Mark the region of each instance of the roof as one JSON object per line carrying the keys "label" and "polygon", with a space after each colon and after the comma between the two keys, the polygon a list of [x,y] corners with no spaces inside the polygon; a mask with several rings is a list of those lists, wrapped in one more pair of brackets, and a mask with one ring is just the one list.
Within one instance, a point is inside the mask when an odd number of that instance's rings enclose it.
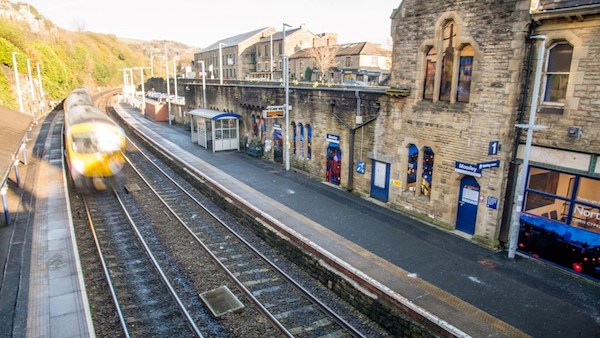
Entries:
{"label": "roof", "polygon": [[0,106],[0,125],[2,125],[3,130],[0,134],[0,170],[2,171],[3,179],[8,172],[15,158],[14,157],[20,149],[24,136],[32,124],[33,117],[31,115],[23,114]]}
{"label": "roof", "polygon": [[[391,51],[380,46],[382,45],[369,42],[358,42],[354,43],[350,43],[332,46],[332,48],[338,48],[336,55],[337,56],[363,55],[382,56],[391,56]],[[292,59],[297,58],[307,58],[311,57],[310,51],[313,47],[309,48],[306,48],[298,51],[289,57]]]}
{"label": "roof", "polygon": [[202,117],[213,120],[226,119],[241,119],[242,117],[241,115],[230,112],[223,112],[206,109],[196,109],[189,112],[188,113],[188,114]]}
{"label": "roof", "polygon": [[557,10],[572,9],[592,5],[600,5],[600,0],[539,0],[539,2],[536,11],[544,11]]}
{"label": "roof", "polygon": [[[279,31],[274,33],[273,32],[272,37],[273,41],[283,40],[283,31]],[[301,27],[292,29],[286,30],[286,37],[302,29],[302,25]],[[271,39],[271,35],[268,36],[260,39],[259,42],[260,43],[268,41],[272,40]]]}
{"label": "roof", "polygon": [[262,28],[237,35],[220,40],[202,49],[200,53],[211,51],[219,49],[219,44],[225,44],[225,46],[236,46],[258,34],[260,34],[264,31],[269,29],[271,27]]}

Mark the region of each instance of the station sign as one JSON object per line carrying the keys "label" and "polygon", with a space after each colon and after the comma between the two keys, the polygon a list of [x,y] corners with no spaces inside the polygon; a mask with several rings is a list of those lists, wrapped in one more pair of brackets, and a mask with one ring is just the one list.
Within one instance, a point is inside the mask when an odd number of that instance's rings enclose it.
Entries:
{"label": "station sign", "polygon": [[482,162],[477,164],[479,171],[484,170],[482,169],[498,168],[499,166],[500,161],[499,160],[495,160],[495,161],[486,162]]}
{"label": "station sign", "polygon": [[[267,107],[263,112],[263,118],[284,118],[285,116],[285,105],[280,105],[276,106],[267,106]],[[290,110],[293,108],[290,106],[288,106],[288,110]]]}
{"label": "station sign", "polygon": [[481,177],[481,171],[478,166],[478,165],[462,162],[456,161],[455,164],[455,172],[463,173],[463,174],[477,177]]}

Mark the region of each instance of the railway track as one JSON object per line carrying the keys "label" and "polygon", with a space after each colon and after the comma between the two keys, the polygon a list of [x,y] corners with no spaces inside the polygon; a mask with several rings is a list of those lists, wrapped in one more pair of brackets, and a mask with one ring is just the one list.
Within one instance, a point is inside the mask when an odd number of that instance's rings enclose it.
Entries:
{"label": "railway track", "polygon": [[153,193],[164,202],[199,246],[227,273],[229,278],[262,313],[268,319],[287,336],[308,337],[363,337],[362,333],[347,322],[310,292],[263,255],[201,202],[202,196],[194,197],[194,189],[184,182],[178,183],[166,172],[137,148],[132,147],[131,142],[128,146],[128,159],[135,170],[143,177],[145,182],[152,189],[142,189]]}
{"label": "railway track", "polygon": [[138,224],[144,224],[145,220],[140,215],[132,216],[135,210],[128,210],[120,196],[118,191],[98,193],[82,197],[89,225],[94,237],[99,257],[103,266],[124,336],[160,336],[203,337],[185,306],[158,262],[154,257],[155,255],[146,242]]}

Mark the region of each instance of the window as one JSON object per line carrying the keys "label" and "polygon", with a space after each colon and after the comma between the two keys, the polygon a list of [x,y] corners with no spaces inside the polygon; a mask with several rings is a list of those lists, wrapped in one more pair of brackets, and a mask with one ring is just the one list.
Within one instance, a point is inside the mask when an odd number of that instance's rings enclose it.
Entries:
{"label": "window", "polygon": [[311,159],[312,155],[312,150],[311,146],[312,140],[312,128],[310,124],[308,124],[306,125],[307,137],[307,159]]}
{"label": "window", "polygon": [[352,65],[352,61],[351,57],[346,57],[345,62],[345,66],[347,67],[351,67]]}
{"label": "window", "polygon": [[410,192],[415,192],[416,188],[416,180],[418,160],[419,153],[418,149],[414,144],[410,144],[408,148],[408,155],[407,178],[407,182],[406,186],[407,190],[412,191]]}
{"label": "window", "polygon": [[440,35],[440,39],[433,44],[427,47],[424,51],[422,68],[423,74],[422,98],[425,100],[453,102],[470,102],[471,83],[475,52],[474,48],[471,44],[465,43],[466,37],[459,38],[459,28],[454,20],[446,20],[441,28]]}
{"label": "window", "polygon": [[431,192],[432,177],[434,161],[434,154],[433,150],[429,147],[425,147],[424,149],[423,164],[423,168],[421,186],[421,194],[425,196],[429,197]]}
{"label": "window", "polygon": [[297,141],[297,131],[295,122],[291,122],[292,133],[293,137],[293,141],[292,146],[294,156],[295,155],[297,154],[296,139]]}
{"label": "window", "polygon": [[459,66],[457,93],[456,101],[461,102],[469,102],[471,82],[471,78],[473,61],[474,51],[471,45],[467,45],[460,51]]}
{"label": "window", "polygon": [[450,101],[450,96],[452,85],[452,74],[454,59],[454,50],[456,37],[454,23],[453,21],[447,21],[443,29],[442,56],[441,82],[440,87],[439,100],[446,101]]}
{"label": "window", "polygon": [[299,126],[300,147],[300,152],[299,157],[304,157],[304,127],[302,123],[300,123]]}
{"label": "window", "polygon": [[565,103],[567,87],[568,83],[573,51],[573,47],[566,43],[559,43],[554,45],[549,49],[546,67],[545,80],[544,102],[560,103],[563,104]]}
{"label": "window", "polygon": [[429,100],[433,99],[434,93],[435,69],[437,55],[434,47],[430,47],[426,55],[425,76],[424,87],[424,91],[423,98]]}

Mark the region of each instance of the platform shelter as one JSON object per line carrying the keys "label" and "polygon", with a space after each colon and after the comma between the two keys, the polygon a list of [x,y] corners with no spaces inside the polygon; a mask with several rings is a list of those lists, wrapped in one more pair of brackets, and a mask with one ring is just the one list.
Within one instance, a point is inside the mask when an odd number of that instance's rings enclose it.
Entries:
{"label": "platform shelter", "polygon": [[223,112],[206,109],[196,109],[188,112],[191,120],[191,137],[193,143],[197,143],[201,146],[207,149],[211,144],[213,152],[225,150],[239,150],[239,122],[242,116],[231,112]]}

